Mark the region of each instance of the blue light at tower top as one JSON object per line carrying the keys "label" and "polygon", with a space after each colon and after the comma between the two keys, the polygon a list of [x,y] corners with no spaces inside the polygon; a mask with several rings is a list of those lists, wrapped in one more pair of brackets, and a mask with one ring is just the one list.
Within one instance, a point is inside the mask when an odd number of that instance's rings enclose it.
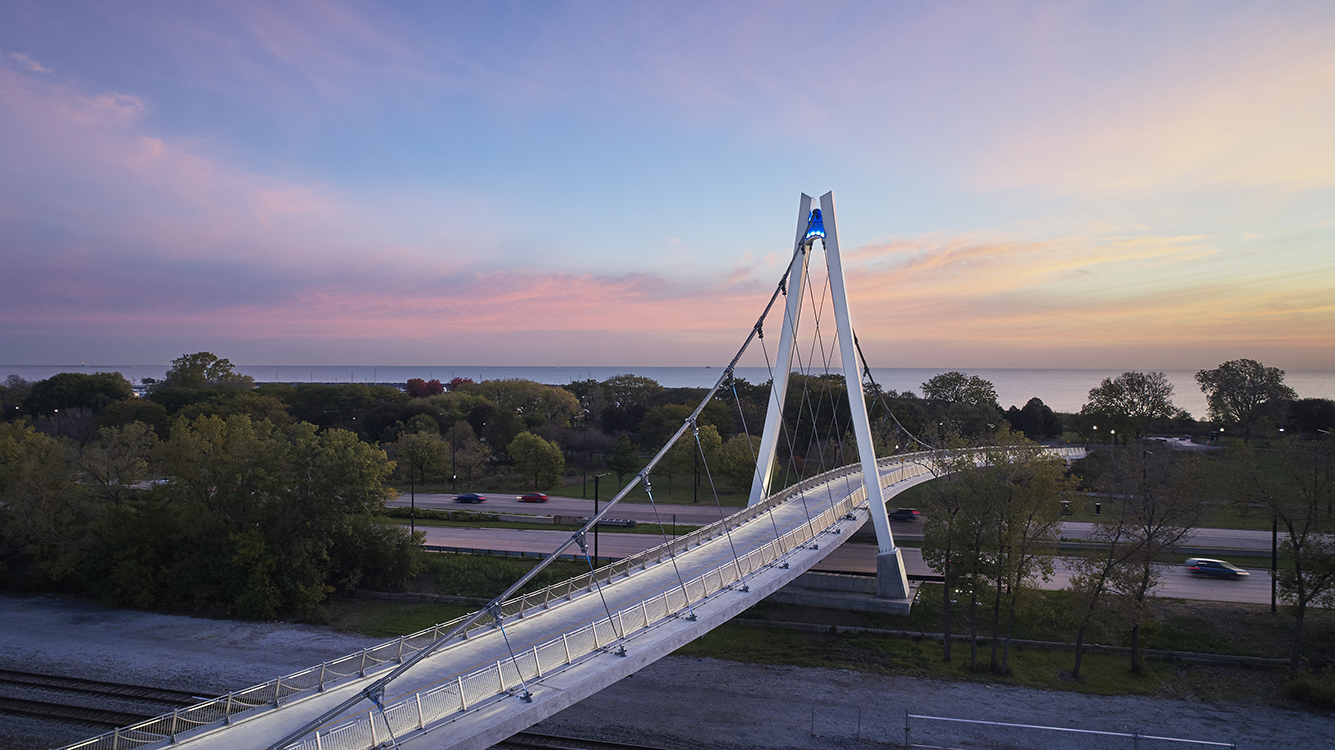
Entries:
{"label": "blue light at tower top", "polygon": [[826,235],[824,228],[820,209],[813,209],[810,215],[807,230],[804,239],[804,243],[808,243],[817,238],[824,240]]}

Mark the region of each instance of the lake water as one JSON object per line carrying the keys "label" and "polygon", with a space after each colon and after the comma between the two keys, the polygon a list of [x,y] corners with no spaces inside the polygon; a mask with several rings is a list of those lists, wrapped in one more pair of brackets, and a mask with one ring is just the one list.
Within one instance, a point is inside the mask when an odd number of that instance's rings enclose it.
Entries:
{"label": "lake water", "polygon": [[[667,387],[711,387],[722,374],[722,368],[694,367],[545,367],[437,366],[368,366],[236,365],[236,369],[260,382],[402,383],[412,378],[448,380],[458,376],[478,381],[489,379],[524,379],[559,385],[586,379],[604,380],[612,376],[629,373],[650,378]],[[1123,370],[1067,369],[973,369],[964,371],[991,381],[995,385],[1001,407],[1022,406],[1035,395],[1058,412],[1076,412],[1087,400],[1088,392],[1105,378],[1116,377]],[[137,385],[146,377],[162,379],[169,365],[107,365],[89,364],[77,366],[0,366],[0,380],[12,374],[34,382],[61,372],[118,372]],[[873,376],[884,389],[921,394],[921,383],[950,368],[872,368]],[[1284,381],[1302,397],[1335,399],[1335,371],[1288,371]],[[1173,402],[1198,418],[1206,417],[1206,401],[1194,379],[1195,370],[1167,370],[1166,375],[1175,387]],[[753,383],[768,381],[770,373],[762,367],[738,367],[737,374]]]}

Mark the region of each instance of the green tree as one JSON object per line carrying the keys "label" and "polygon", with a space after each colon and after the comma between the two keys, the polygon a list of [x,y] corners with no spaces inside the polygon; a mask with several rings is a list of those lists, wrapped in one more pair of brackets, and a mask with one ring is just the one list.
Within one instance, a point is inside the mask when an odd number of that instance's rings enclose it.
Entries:
{"label": "green tree", "polygon": [[492,461],[493,454],[490,448],[479,440],[468,422],[461,420],[451,425],[449,439],[450,459],[453,466],[453,473],[463,478],[466,484],[471,484],[481,477]]}
{"label": "green tree", "polygon": [[564,469],[564,455],[558,444],[526,432],[515,437],[508,447],[508,451],[515,463],[519,475],[533,478],[535,490],[554,487],[559,483]]}
{"label": "green tree", "polygon": [[254,386],[253,378],[235,372],[234,367],[228,359],[221,359],[208,352],[200,352],[192,354],[184,355],[173,360],[170,367],[163,380],[152,385],[150,391],[167,388],[177,388],[198,389],[210,386],[224,386],[249,389]]}
{"label": "green tree", "polygon": [[976,375],[972,376],[956,371],[936,375],[922,384],[924,398],[930,400],[968,404],[976,406],[988,406],[995,405],[997,398],[995,387],[991,382]]}
{"label": "green tree", "polygon": [[1292,400],[1297,398],[1296,392],[1283,383],[1284,371],[1273,367],[1267,367],[1252,359],[1239,359],[1226,362],[1214,369],[1197,371],[1195,378],[1206,396],[1211,419],[1228,424],[1236,424],[1242,427],[1245,441],[1250,439],[1252,428],[1264,414],[1265,404],[1278,400]]}
{"label": "green tree", "polygon": [[[979,603],[985,594],[992,596],[992,643],[990,669],[1007,673],[1011,633],[1020,598],[1036,578],[1048,578],[1059,530],[1060,502],[1069,487],[1060,462],[1044,455],[1039,446],[1003,429],[985,446],[937,451],[928,461],[934,473],[944,478],[934,483],[929,518],[924,530],[923,556],[946,577],[948,592],[961,585],[970,591],[971,667],[976,669]],[[944,627],[951,628],[952,607],[945,601],[943,609]],[[1001,622],[1003,608],[1007,617],[1003,635]]]}
{"label": "green tree", "polygon": [[1144,435],[1154,420],[1170,418],[1178,412],[1171,399],[1174,387],[1163,372],[1142,372],[1130,371],[1113,378],[1105,378],[1099,386],[1089,391],[1087,403],[1081,408],[1081,414],[1108,424],[1111,429],[1120,429],[1124,436],[1131,431],[1137,440]]}
{"label": "green tree", "polygon": [[0,581],[25,588],[42,587],[66,581],[75,573],[89,546],[88,524],[97,512],[78,483],[72,459],[73,448],[66,442],[36,431],[29,425],[18,423],[0,423]]}
{"label": "green tree", "polygon": [[518,379],[488,380],[479,383],[463,383],[457,387],[456,392],[478,394],[485,398],[500,410],[514,414],[530,429],[552,424],[568,427],[581,410],[580,404],[573,394],[560,387],[541,384],[530,380]]}
{"label": "green tree", "polygon": [[95,488],[104,500],[113,503],[120,503],[133,493],[132,485],[148,475],[149,457],[157,442],[157,436],[146,426],[138,421],[122,427],[104,427],[99,430],[97,438],[79,450],[78,466],[86,483]]}
{"label": "green tree", "polygon": [[754,476],[758,450],[760,445],[760,438],[742,433],[738,433],[729,438],[720,451],[718,460],[719,472],[731,487],[737,492],[749,492]]}
{"label": "green tree", "polygon": [[415,503],[415,483],[426,483],[429,474],[435,474],[444,468],[449,447],[439,435],[424,429],[414,432],[404,432],[394,444],[394,455],[409,480],[411,492]]}
{"label": "green tree", "polygon": [[624,486],[624,478],[626,474],[634,473],[638,465],[635,455],[635,446],[627,436],[623,435],[618,437],[611,454],[608,466],[616,475],[618,480],[618,486]]}
{"label": "green tree", "polygon": [[[194,607],[220,602],[244,617],[268,618],[285,611],[308,612],[333,592],[356,586],[363,572],[342,551],[365,548],[364,530],[375,525],[389,492],[383,483],[392,466],[384,451],[361,442],[352,433],[341,430],[318,431],[314,425],[301,422],[283,431],[241,415],[227,418],[203,416],[190,423],[179,420],[157,452],[162,467],[173,479],[160,492],[176,515],[181,543],[172,545],[162,579],[169,582],[159,596]],[[406,532],[369,535],[396,545],[412,544]]]}
{"label": "green tree", "polygon": [[60,409],[87,409],[95,416],[112,403],[134,397],[133,387],[119,372],[105,373],[100,372],[95,374],[73,373],[61,373],[33,384],[24,402],[26,412],[34,416],[48,416]]}

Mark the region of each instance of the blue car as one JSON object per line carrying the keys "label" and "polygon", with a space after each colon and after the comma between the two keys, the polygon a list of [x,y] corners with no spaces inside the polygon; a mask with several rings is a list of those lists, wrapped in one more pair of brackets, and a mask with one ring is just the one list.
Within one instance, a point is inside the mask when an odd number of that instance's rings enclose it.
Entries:
{"label": "blue car", "polygon": [[476,493],[465,493],[456,496],[455,501],[461,503],[481,503],[486,501],[486,496]]}
{"label": "blue car", "polygon": [[1222,560],[1199,558],[1193,558],[1186,561],[1187,570],[1193,574],[1203,576],[1235,579],[1249,576],[1248,572]]}

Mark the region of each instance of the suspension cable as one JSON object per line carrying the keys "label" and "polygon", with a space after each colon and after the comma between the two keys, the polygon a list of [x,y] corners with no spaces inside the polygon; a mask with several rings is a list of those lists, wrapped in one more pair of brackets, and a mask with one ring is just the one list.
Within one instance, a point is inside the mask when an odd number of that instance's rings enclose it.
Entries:
{"label": "suspension cable", "polygon": [[[748,451],[751,456],[751,464],[754,466],[758,464],[758,458],[756,454],[756,449],[752,442],[750,433],[746,423],[745,416],[739,394],[736,387],[735,378],[732,378],[730,383],[736,404],[746,440]],[[767,514],[771,521],[775,535],[776,541],[781,540],[781,534],[778,528],[774,514],[772,511]]]}
{"label": "suspension cable", "polygon": [[[699,438],[698,426],[692,425],[698,452],[704,465],[710,488],[716,502],[721,519],[725,518],[721,504],[721,500],[713,479],[708,460],[704,453],[702,444]],[[725,522],[723,528],[732,554],[733,560],[743,592],[749,592],[749,586],[746,582],[746,575],[740,565],[740,561],[731,534],[730,526]]]}
{"label": "suspension cable", "polygon": [[519,666],[518,659],[512,647],[503,623],[503,617],[498,606],[492,615],[500,630],[508,651],[509,651],[512,663],[518,676],[523,693],[520,697],[524,702],[532,703],[532,694],[527,688],[526,683],[522,675],[522,671]]}
{"label": "suspension cable", "polygon": [[[689,614],[687,619],[694,622],[696,619],[689,593],[680,572],[676,558],[677,554],[675,549],[669,547],[669,558],[686,602]],[[666,531],[657,507],[648,479],[646,477],[645,489],[649,499],[664,542],[668,542]]]}
{"label": "suspension cable", "polygon": [[598,582],[598,577],[592,560],[589,555],[587,543],[584,535],[580,532],[578,544],[589,566],[591,581],[603,605],[614,634],[621,643],[618,655],[625,656],[624,633],[618,633],[616,626],[616,621],[613,617],[601,586]]}

